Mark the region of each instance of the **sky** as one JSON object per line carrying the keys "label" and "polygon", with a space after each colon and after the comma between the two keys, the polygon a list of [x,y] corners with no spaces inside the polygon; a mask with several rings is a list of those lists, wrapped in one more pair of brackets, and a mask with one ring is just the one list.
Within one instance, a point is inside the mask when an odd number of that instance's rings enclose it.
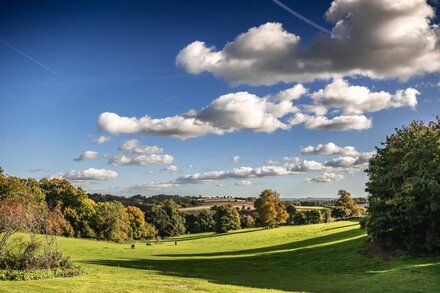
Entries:
{"label": "sky", "polygon": [[8,175],[38,178],[64,178],[92,193],[109,193],[123,196],[165,194],[216,196],[256,196],[264,189],[274,189],[284,197],[336,197],[338,189],[345,189],[355,196],[366,196],[365,188],[367,161],[390,133],[413,120],[432,121],[440,112],[440,30],[438,26],[438,2],[421,0],[362,0],[308,1],[302,0],[262,1],[160,1],[35,1],[0,1],[0,165]]}

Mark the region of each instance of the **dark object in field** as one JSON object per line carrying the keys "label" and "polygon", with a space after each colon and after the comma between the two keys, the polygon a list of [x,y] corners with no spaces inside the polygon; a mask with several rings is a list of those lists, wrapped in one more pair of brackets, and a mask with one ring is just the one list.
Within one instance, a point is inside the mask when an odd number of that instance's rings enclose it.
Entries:
{"label": "dark object in field", "polygon": [[151,243],[147,242],[146,245],[147,246],[151,246]]}
{"label": "dark object in field", "polygon": [[175,241],[175,245],[177,245],[177,241]]}
{"label": "dark object in field", "polygon": [[133,243],[131,246],[131,249],[135,249],[135,245]]}

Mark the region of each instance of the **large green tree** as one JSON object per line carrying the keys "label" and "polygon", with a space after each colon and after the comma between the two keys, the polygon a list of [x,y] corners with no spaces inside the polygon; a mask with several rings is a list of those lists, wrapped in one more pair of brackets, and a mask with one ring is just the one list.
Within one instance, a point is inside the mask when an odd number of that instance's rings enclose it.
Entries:
{"label": "large green tree", "polygon": [[259,197],[254,201],[254,206],[258,215],[258,221],[260,225],[265,226],[269,226],[281,224],[286,222],[290,214],[287,213],[285,205],[281,201],[280,196],[277,192],[267,189],[262,192]]}
{"label": "large green tree", "polygon": [[153,205],[150,211],[146,213],[146,217],[148,222],[154,225],[157,229],[160,236],[163,237],[176,236],[185,233],[185,219],[179,211],[179,207],[174,201],[170,199],[166,199],[163,203],[160,203]]}
{"label": "large green tree", "polygon": [[216,206],[212,207],[214,214],[214,219],[215,223],[214,230],[217,233],[225,233],[231,230],[235,230],[240,229],[240,216],[237,210],[232,205],[228,204],[229,205],[224,205]]}
{"label": "large green tree", "polygon": [[409,126],[398,129],[392,134],[387,137],[381,148],[377,148],[377,154],[370,161],[370,165],[367,171],[369,178],[367,185],[367,190],[370,194],[369,201],[369,219],[367,223],[367,231],[372,239],[390,248],[405,249],[414,254],[425,253],[440,253],[440,117],[428,124],[420,122],[412,122]]}
{"label": "large green tree", "polygon": [[192,233],[211,232],[213,231],[215,222],[213,218],[213,212],[210,210],[200,210],[202,211],[198,211],[187,213],[185,215],[185,224],[187,232]]}
{"label": "large green tree", "polygon": [[124,206],[119,202],[106,202],[97,204],[96,212],[94,221],[94,225],[96,233],[96,236],[100,239],[114,241],[119,242],[123,242],[130,239],[130,225],[129,218]]}

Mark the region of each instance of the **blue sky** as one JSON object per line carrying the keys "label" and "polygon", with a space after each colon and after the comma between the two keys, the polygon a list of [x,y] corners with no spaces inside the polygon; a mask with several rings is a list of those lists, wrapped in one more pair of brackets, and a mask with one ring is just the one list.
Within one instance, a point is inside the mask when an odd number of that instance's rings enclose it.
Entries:
{"label": "blue sky", "polygon": [[[439,36],[434,2],[399,0],[399,8],[395,8],[386,1],[341,1],[330,11],[331,1],[313,1],[285,0],[285,4],[309,19],[333,32],[328,36],[269,1],[106,1],[77,1],[70,3],[55,1],[2,1],[0,12],[0,99],[0,165],[8,174],[24,177],[64,177],[91,192],[111,193],[121,195],[169,193],[187,195],[222,195],[255,196],[265,188],[275,189],[284,197],[335,197],[338,189],[345,189],[358,196],[365,195],[364,161],[394,128],[404,125],[415,119],[429,121],[439,114],[440,77]],[[277,116],[270,108],[282,102],[277,93],[300,85],[305,91],[297,96],[288,91],[287,105],[297,107]],[[183,124],[191,121],[210,129],[177,138],[175,133],[181,133]],[[229,110],[237,101],[246,102],[242,108],[232,110],[237,120],[232,124]],[[312,155],[302,148],[329,144],[327,153],[321,148]],[[254,115],[260,107],[265,107],[263,123],[258,124]],[[369,8],[375,11],[379,18],[369,24]],[[171,125],[165,123],[177,116],[184,122]],[[169,120],[140,122],[146,114],[151,118]],[[134,117],[129,127],[123,123],[123,117]],[[342,116],[347,122],[342,126],[333,120]],[[32,60],[8,46],[5,42],[38,61]],[[394,15],[392,9],[401,9],[402,19]],[[104,136],[110,140],[100,144],[94,140]],[[325,107],[325,114],[307,107]],[[104,121],[102,113],[117,114]],[[80,160],[74,160],[86,151],[91,151]],[[228,101],[217,98],[229,94]],[[355,151],[347,152],[346,146],[354,147]],[[402,89],[404,99],[395,93]],[[290,122],[295,117],[302,121],[297,123]],[[192,109],[196,114],[183,114]],[[126,148],[120,146],[129,141]]]}

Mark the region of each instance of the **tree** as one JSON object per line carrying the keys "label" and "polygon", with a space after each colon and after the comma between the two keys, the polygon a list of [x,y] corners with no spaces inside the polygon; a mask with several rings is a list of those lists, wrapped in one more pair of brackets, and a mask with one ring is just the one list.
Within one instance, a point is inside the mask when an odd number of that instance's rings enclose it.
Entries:
{"label": "tree", "polygon": [[229,205],[224,205],[216,206],[212,207],[214,214],[214,218],[215,224],[214,231],[217,233],[225,233],[231,230],[236,230],[240,229],[240,216],[238,212],[232,205],[228,204]]}
{"label": "tree", "polygon": [[335,204],[335,208],[332,211],[332,217],[337,218],[358,217],[361,215],[361,209],[357,203],[351,197],[350,193],[344,190],[339,190],[338,195],[340,196],[339,197]]}
{"label": "tree", "polygon": [[263,226],[270,226],[285,223],[289,216],[286,210],[285,205],[281,202],[279,194],[271,190],[264,190],[260,195],[258,199],[255,199],[254,206],[258,214],[258,222]]}
{"label": "tree", "polygon": [[42,178],[39,185],[44,192],[46,201],[49,208],[52,210],[59,206],[69,224],[66,225],[65,235],[78,237],[93,238],[97,236],[93,228],[93,221],[95,217],[96,209],[97,205],[93,200],[88,197],[83,189],[74,187],[69,181],[62,179],[50,179]]}
{"label": "tree", "polygon": [[369,179],[366,190],[370,193],[369,202],[369,218],[366,225],[367,231],[372,240],[391,249],[402,249],[414,254],[431,254],[440,253],[440,116],[434,121],[427,124],[420,122],[413,122],[407,127],[396,129],[394,134],[387,136],[381,148],[377,148],[377,154],[370,159],[370,164],[367,172]]}
{"label": "tree", "polygon": [[146,214],[147,221],[155,226],[160,236],[163,237],[176,236],[185,233],[185,221],[184,217],[180,214],[178,205],[174,201],[170,199],[166,199],[163,203],[159,203],[152,206],[151,210]]}
{"label": "tree", "polygon": [[187,232],[192,233],[211,232],[214,228],[215,222],[213,218],[213,212],[210,210],[201,210],[203,211],[198,211],[185,214],[185,225]]}
{"label": "tree", "polygon": [[255,226],[255,220],[251,213],[241,213],[240,215],[241,227],[244,228],[250,228]]}
{"label": "tree", "polygon": [[293,204],[289,204],[286,208],[286,212],[287,212],[289,216],[288,219],[288,223],[292,224],[293,222],[294,217],[297,211],[296,207]]}
{"label": "tree", "polygon": [[297,225],[312,224],[316,224],[321,222],[321,214],[319,210],[306,210],[304,211],[299,211],[294,215],[293,219],[293,223]]}
{"label": "tree", "polygon": [[119,242],[123,242],[128,240],[130,236],[130,227],[129,218],[126,212],[124,207],[121,203],[117,202],[106,202],[102,203],[98,203],[97,206],[95,215],[94,224],[96,235],[99,239],[108,240]]}
{"label": "tree", "polygon": [[147,238],[152,236],[151,229],[153,228],[149,227],[149,224],[145,222],[145,214],[138,207],[132,206],[128,206],[125,211],[126,211],[128,217],[130,230],[130,238],[135,239]]}

